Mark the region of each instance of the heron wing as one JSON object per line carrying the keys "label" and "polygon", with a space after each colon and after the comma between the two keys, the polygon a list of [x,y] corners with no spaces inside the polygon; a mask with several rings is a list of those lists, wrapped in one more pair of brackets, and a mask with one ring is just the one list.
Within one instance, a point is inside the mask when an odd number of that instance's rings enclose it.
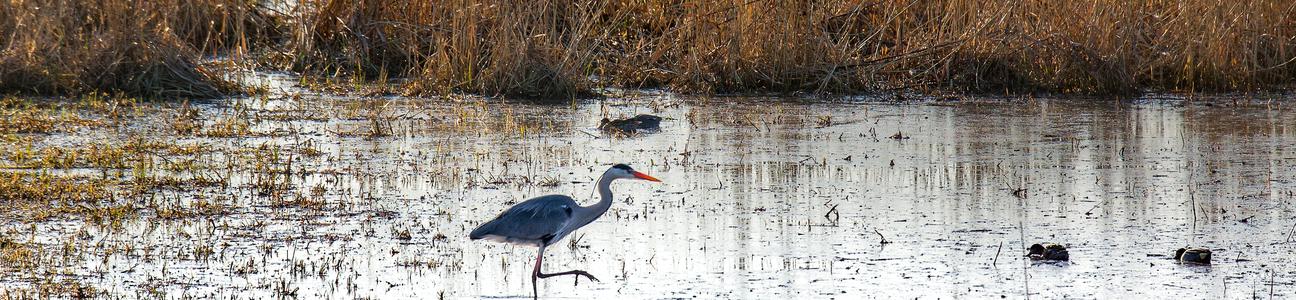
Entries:
{"label": "heron wing", "polygon": [[478,227],[470,233],[470,239],[479,239],[483,238],[512,243],[535,245],[550,243],[553,238],[560,236],[560,232],[571,218],[572,212],[576,205],[575,201],[570,197],[561,195],[548,195],[527,200],[515,205],[499,215],[494,219]]}

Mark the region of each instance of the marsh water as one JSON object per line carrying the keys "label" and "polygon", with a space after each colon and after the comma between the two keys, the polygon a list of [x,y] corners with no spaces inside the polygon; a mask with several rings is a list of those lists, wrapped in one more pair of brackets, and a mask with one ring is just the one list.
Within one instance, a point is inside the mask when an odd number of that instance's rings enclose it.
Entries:
{"label": "marsh water", "polygon": [[[247,149],[269,144],[308,144],[322,155],[297,157],[283,185],[315,205],[283,204],[250,187],[256,175],[235,174],[228,188],[166,193],[184,204],[195,198],[228,200],[222,213],[182,218],[141,217],[109,229],[72,218],[34,222],[6,221],[4,229],[31,233],[31,240],[55,252],[65,240],[80,240],[89,250],[61,262],[55,281],[70,278],[122,297],[398,299],[530,298],[535,248],[467,240],[467,232],[512,204],[544,194],[568,194],[587,204],[597,201],[591,184],[611,164],[626,163],[665,182],[619,181],[612,187],[616,199],[608,214],[547,250],[545,272],[584,269],[601,279],[600,283],[563,277],[540,280],[540,297],[586,299],[771,298],[1167,298],[1212,299],[1293,296],[1296,169],[1296,118],[1283,103],[1166,97],[1131,100],[1091,99],[986,99],[891,101],[866,97],[825,100],[761,98],[691,98],[649,92],[555,105],[530,104],[479,99],[349,98],[284,97],[195,103],[209,124],[235,107],[257,117],[249,135],[235,138],[181,137],[175,141]],[[613,136],[597,131],[598,119],[645,113],[665,117],[660,133]],[[1023,256],[1027,245],[1050,241],[1068,246],[1071,260],[1065,263],[1032,262]],[[1214,265],[1182,265],[1173,260],[1173,251],[1186,245],[1214,249]],[[42,277],[12,270],[0,283],[15,288]],[[362,106],[374,113],[344,113]]]}

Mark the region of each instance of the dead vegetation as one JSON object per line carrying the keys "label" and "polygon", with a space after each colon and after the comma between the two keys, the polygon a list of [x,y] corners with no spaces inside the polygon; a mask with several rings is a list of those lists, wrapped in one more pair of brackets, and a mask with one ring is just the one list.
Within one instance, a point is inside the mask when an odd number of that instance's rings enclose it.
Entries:
{"label": "dead vegetation", "polygon": [[1254,0],[1226,2],[1204,1],[1058,2],[1050,1],[585,1],[573,2],[553,1],[304,1],[289,3],[230,0],[177,1],[173,0],[81,2],[60,0],[3,2],[0,11],[0,90],[49,94],[76,94],[94,91],[121,91],[137,95],[208,97],[237,89],[225,80],[236,68],[204,67],[201,55],[216,55],[245,66],[256,63],[278,69],[292,69],[326,78],[323,89],[401,78],[399,88],[380,91],[425,94],[460,92],[546,97],[574,96],[603,86],[666,87],[685,92],[710,93],[766,91],[851,92],[932,88],[971,91],[1039,91],[1069,93],[1127,93],[1145,89],[1181,91],[1241,91],[1283,87],[1296,76],[1296,11],[1286,1]]}
{"label": "dead vegetation", "polygon": [[119,91],[134,95],[168,97],[214,97],[235,90],[236,86],[217,72],[200,65],[200,56],[205,50],[244,46],[247,40],[273,28],[270,22],[242,22],[255,20],[254,2],[232,0],[177,1],[171,0],[149,1],[84,1],[53,0],[49,1],[6,1],[0,4],[0,48],[0,90],[26,93],[76,95],[98,91]]}

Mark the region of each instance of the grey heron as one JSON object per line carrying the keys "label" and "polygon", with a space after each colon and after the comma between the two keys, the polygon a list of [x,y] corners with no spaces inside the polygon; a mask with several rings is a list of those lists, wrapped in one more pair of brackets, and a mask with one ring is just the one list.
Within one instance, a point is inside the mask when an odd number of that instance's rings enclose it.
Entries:
{"label": "grey heron", "polygon": [[533,198],[517,204],[472,231],[469,236],[471,240],[486,239],[501,242],[538,247],[536,262],[532,273],[533,299],[538,297],[537,279],[564,275],[583,276],[594,281],[599,281],[586,271],[576,270],[548,274],[540,272],[545,248],[559,241],[572,232],[596,220],[610,208],[613,198],[610,188],[611,183],[617,179],[635,179],[661,182],[656,178],[634,170],[625,164],[616,164],[603,173],[597,183],[597,189],[601,197],[601,201],[589,206],[579,206],[573,198],[563,195],[549,195]]}

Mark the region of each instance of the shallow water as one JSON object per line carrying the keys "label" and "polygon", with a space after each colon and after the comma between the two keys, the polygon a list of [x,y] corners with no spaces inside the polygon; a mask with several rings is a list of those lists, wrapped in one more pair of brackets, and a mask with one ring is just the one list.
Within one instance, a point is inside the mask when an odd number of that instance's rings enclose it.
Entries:
{"label": "shallow water", "polygon": [[[467,240],[467,232],[512,204],[533,196],[560,192],[593,204],[592,182],[612,163],[626,163],[665,182],[619,181],[612,187],[617,200],[605,216],[546,251],[545,271],[586,270],[603,280],[595,283],[563,277],[541,280],[540,295],[547,298],[1140,298],[1190,298],[1293,297],[1296,268],[1292,232],[1296,119],[1281,106],[1252,103],[1225,107],[1166,97],[1136,101],[983,99],[951,102],[890,103],[869,98],[826,101],[748,98],[684,99],[658,93],[563,105],[535,105],[477,100],[454,102],[413,99],[332,99],[327,106],[288,100],[250,101],[253,112],[302,111],[314,117],[259,122],[253,131],[279,133],[247,138],[191,138],[236,148],[309,141],[325,154],[316,159],[301,158],[290,185],[299,192],[320,186],[323,209],[270,204],[244,187],[212,192],[232,198],[229,214],[176,220],[138,219],[119,229],[102,229],[72,220],[40,222],[38,240],[53,246],[70,237],[92,244],[136,244],[137,252],[89,251],[67,265],[70,276],[113,295],[220,298],[530,298],[534,248]],[[599,118],[641,114],[665,116],[662,132],[613,139],[597,132]],[[390,136],[356,137],[373,119],[341,112],[354,103],[381,105]],[[1070,263],[1033,263],[1023,256],[1026,247],[1041,241],[1068,245]],[[1214,266],[1186,266],[1172,261],[1173,250],[1186,246],[1214,248]],[[199,104],[205,114],[218,115],[230,102]],[[201,246],[215,253],[204,259],[192,254]],[[7,230],[32,225],[8,222]],[[24,282],[0,280],[0,284],[18,286]]]}

